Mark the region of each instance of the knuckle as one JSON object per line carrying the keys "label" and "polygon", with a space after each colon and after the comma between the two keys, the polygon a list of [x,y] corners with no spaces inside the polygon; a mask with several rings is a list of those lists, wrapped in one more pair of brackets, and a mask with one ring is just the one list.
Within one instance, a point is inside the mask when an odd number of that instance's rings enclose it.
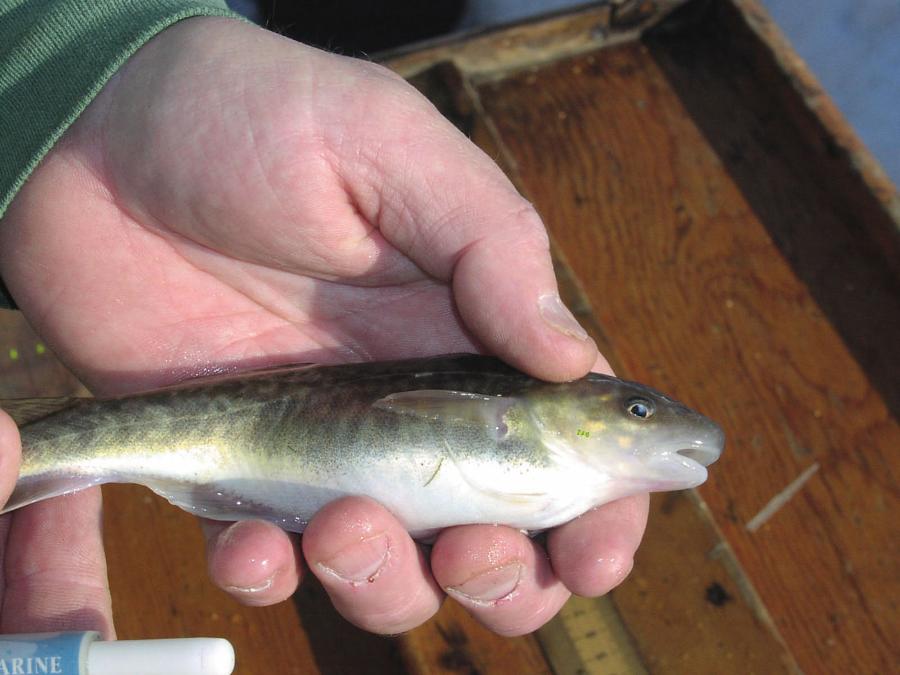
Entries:
{"label": "knuckle", "polygon": [[398,74],[394,71],[387,67],[377,63],[369,61],[362,61],[363,66],[365,71],[370,77],[375,78],[396,84],[405,86],[409,86],[407,82]]}
{"label": "knuckle", "polygon": [[540,249],[549,249],[550,243],[549,236],[542,220],[534,206],[523,197],[519,197],[518,202],[510,211],[508,218],[511,231],[520,243],[528,243]]}

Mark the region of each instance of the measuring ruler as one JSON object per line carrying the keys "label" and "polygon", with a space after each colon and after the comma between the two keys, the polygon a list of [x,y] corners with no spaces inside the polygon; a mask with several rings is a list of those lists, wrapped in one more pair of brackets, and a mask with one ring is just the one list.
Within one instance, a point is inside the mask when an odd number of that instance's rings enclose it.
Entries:
{"label": "measuring ruler", "polygon": [[590,599],[573,596],[556,617],[537,632],[537,636],[555,675],[646,675],[648,671],[644,666],[614,605],[608,596]]}

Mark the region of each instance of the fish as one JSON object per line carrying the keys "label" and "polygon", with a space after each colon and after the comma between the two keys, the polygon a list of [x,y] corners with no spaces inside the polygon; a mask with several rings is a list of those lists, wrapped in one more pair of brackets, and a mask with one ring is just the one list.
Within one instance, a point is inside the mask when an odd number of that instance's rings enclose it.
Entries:
{"label": "fish", "polygon": [[21,427],[22,463],[17,483],[1,513],[105,483],[142,484],[177,506],[200,517],[225,521],[264,519],[292,532],[302,532],[315,513],[329,502],[350,495],[368,496],[385,506],[416,539],[427,539],[446,527],[467,524],[502,524],[530,533],[551,529],[607,502],[638,493],[693,488],[707,479],[707,467],[718,459],[724,447],[724,432],[715,422],[647,386],[594,372],[572,382],[552,383],[535,379],[492,357],[464,354],[384,362],[289,366],[195,380],[146,393],[106,399],[38,399],[0,402]]}

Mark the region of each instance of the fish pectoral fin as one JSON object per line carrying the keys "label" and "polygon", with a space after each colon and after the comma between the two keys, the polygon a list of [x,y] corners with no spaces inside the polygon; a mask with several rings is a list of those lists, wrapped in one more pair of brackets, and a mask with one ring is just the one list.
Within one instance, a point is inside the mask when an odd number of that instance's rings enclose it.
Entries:
{"label": "fish pectoral fin", "polygon": [[445,440],[446,457],[453,463],[460,477],[474,490],[490,497],[510,504],[521,505],[531,504],[548,496],[548,492],[523,492],[509,491],[489,485],[477,472],[468,470],[464,462],[458,460],[449,443]]}
{"label": "fish pectoral fin", "polygon": [[253,367],[225,373],[210,374],[203,374],[188,378],[168,387],[163,387],[164,390],[215,384],[221,382],[242,378],[253,379],[305,370],[315,367],[317,364],[310,362],[296,362],[277,365],[269,365]]}
{"label": "fish pectoral fin", "polygon": [[507,432],[504,417],[512,405],[516,402],[516,398],[450,390],[436,390],[424,389],[393,393],[374,402],[372,407],[392,413],[439,421],[452,422],[482,426],[494,431],[502,438]]}
{"label": "fish pectoral fin", "polygon": [[9,414],[18,426],[22,426],[28,423],[42,418],[59,411],[73,406],[87,399],[80,397],[56,397],[51,398],[7,399],[0,399],[0,408]]}

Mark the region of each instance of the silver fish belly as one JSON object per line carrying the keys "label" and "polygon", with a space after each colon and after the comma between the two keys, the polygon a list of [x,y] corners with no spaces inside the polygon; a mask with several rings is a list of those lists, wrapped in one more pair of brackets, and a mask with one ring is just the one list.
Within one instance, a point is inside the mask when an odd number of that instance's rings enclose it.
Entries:
{"label": "silver fish belly", "polygon": [[346,495],[367,495],[386,506],[414,536],[424,537],[447,526],[472,523],[505,524],[522,530],[541,530],[561,524],[602,503],[639,492],[694,487],[706,478],[706,467],[719,456],[725,439],[717,424],[643,385],[594,374],[575,382],[555,384],[538,381],[486,356],[459,355],[392,362],[283,368],[188,383],[163,390],[109,400],[86,399],[22,426],[23,462],[18,483],[3,512],[102,483],[118,482],[143,484],[181,508],[204,517],[223,520],[261,518],[298,533],[324,504]]}

